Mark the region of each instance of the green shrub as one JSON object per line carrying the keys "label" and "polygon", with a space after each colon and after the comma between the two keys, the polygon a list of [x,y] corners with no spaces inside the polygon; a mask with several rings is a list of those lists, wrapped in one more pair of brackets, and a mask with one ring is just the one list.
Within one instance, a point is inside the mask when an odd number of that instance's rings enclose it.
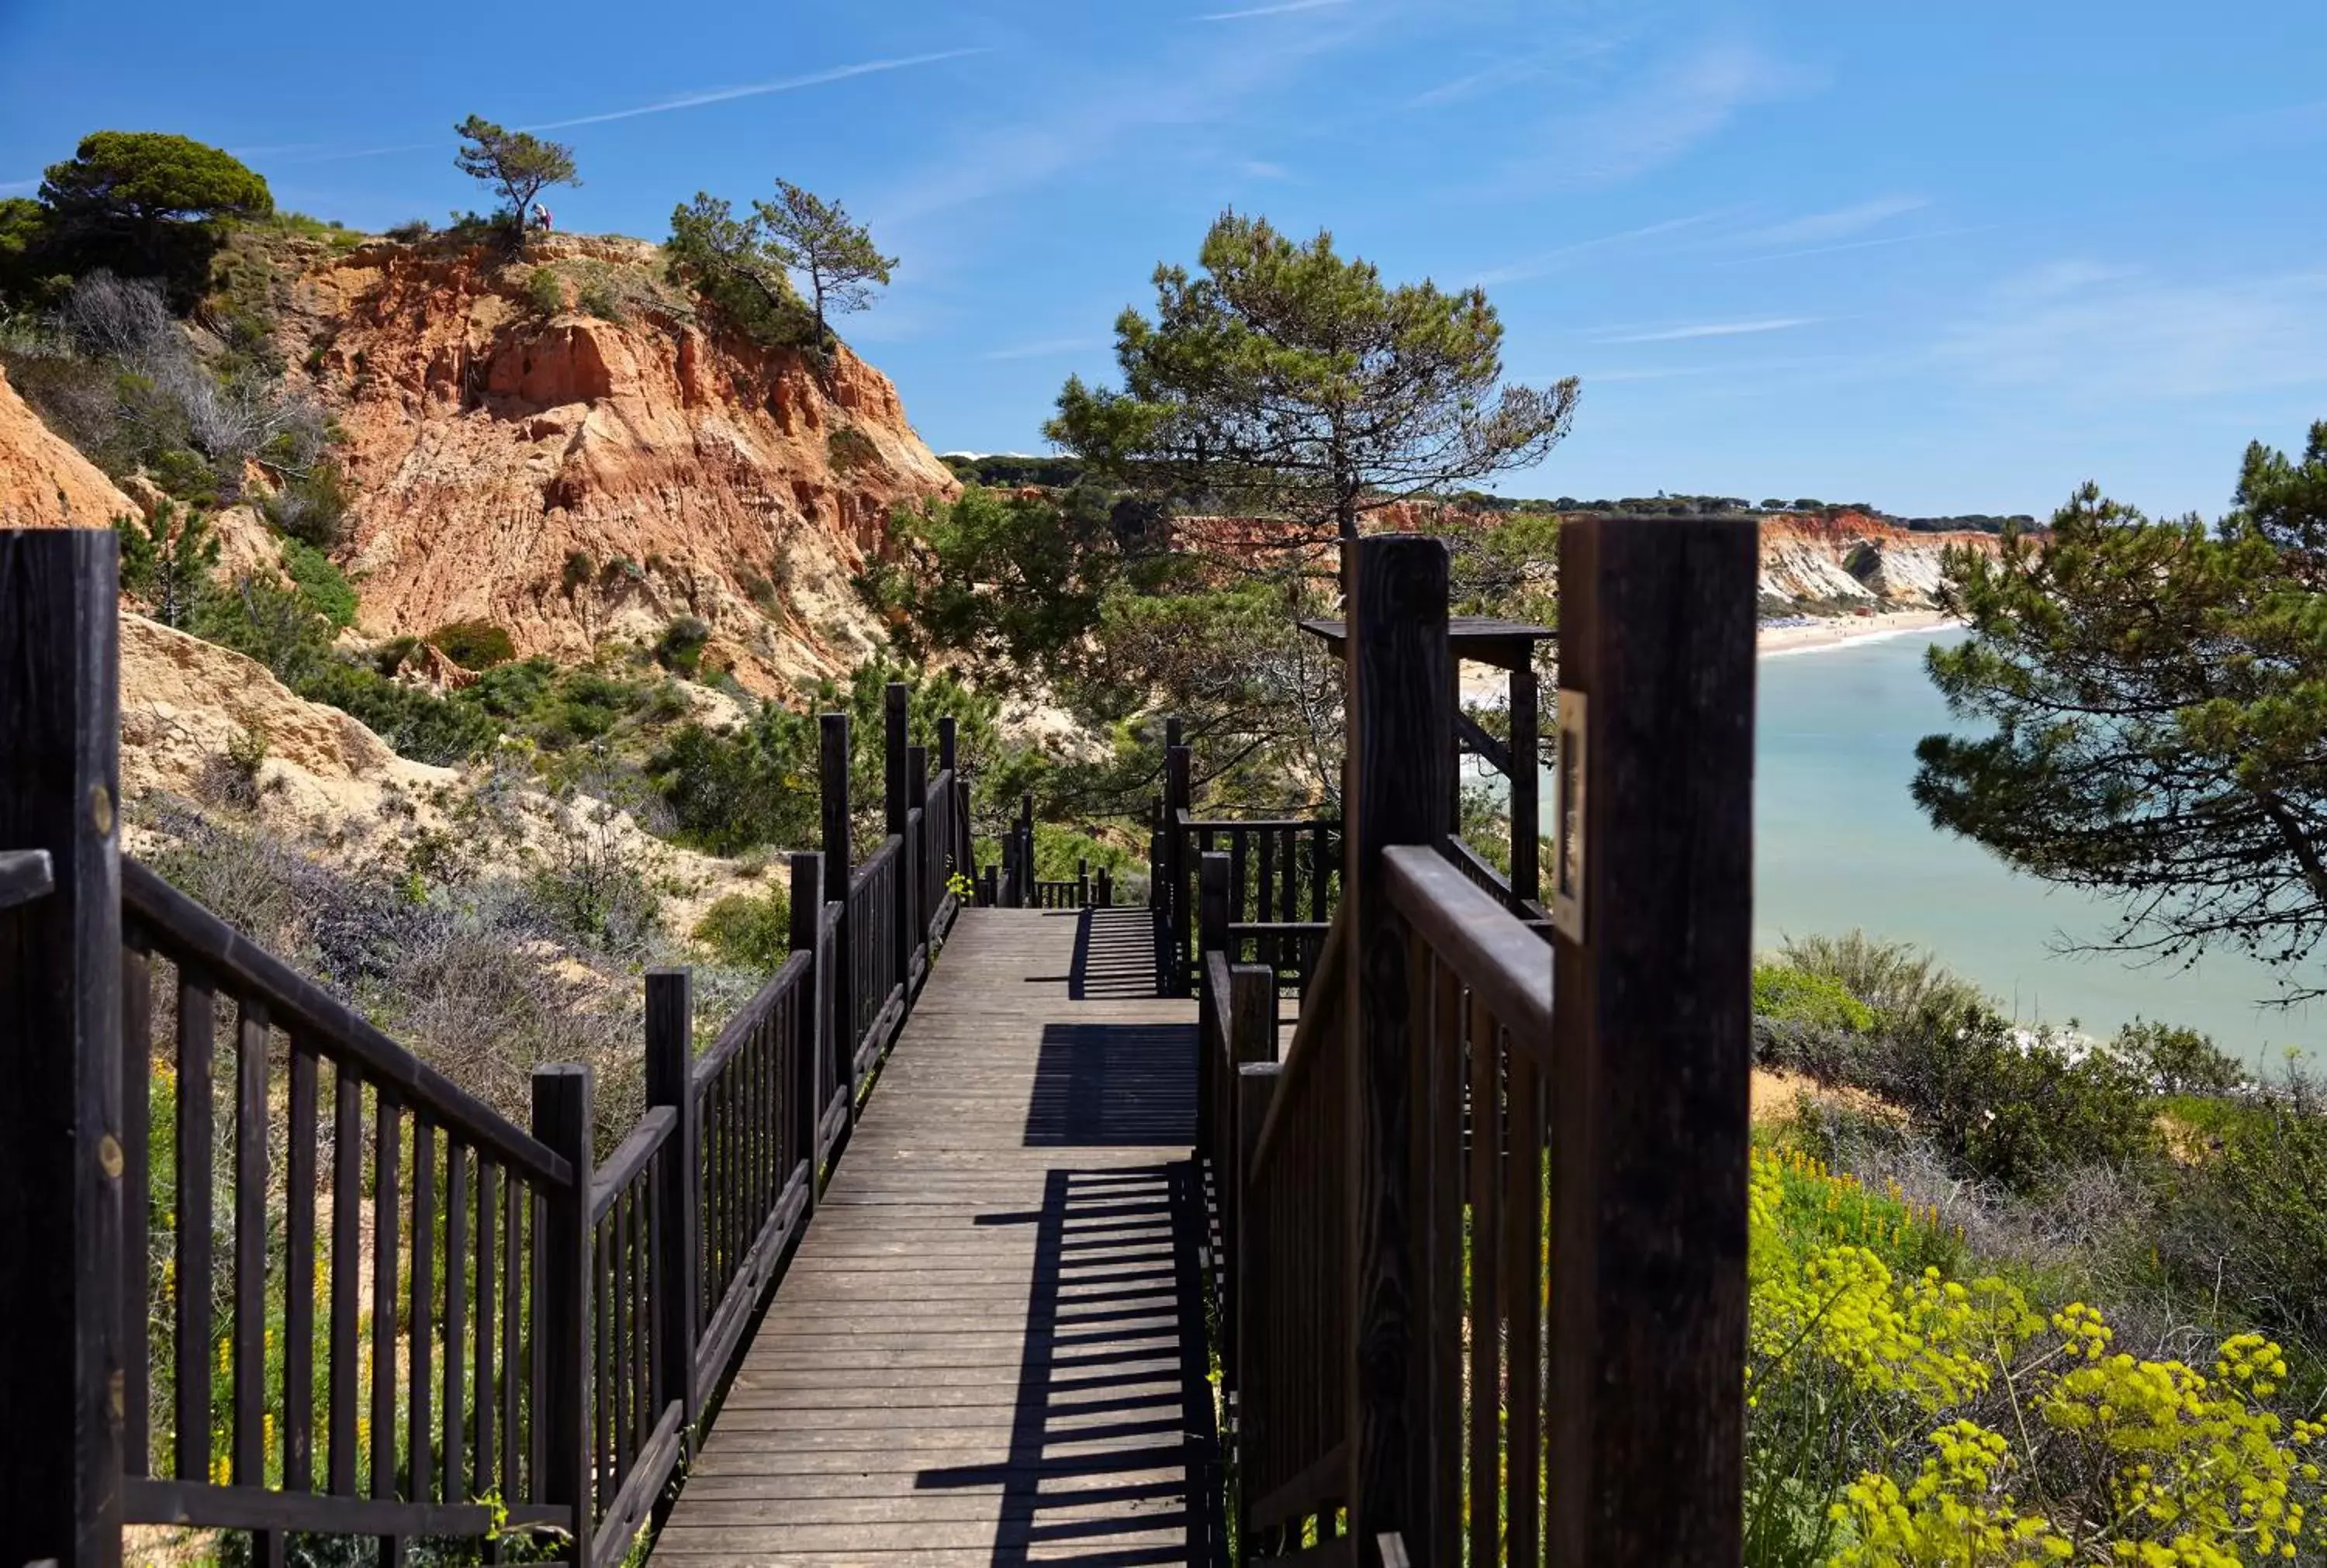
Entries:
{"label": "green shrub", "polygon": [[486,620],[450,622],[431,632],[425,639],[463,668],[481,671],[516,658],[514,648],[508,632]]}
{"label": "green shrub", "polygon": [[1752,1008],[1756,1016],[1807,1026],[1862,1033],[1873,1029],[1877,1019],[1874,1009],[1829,975],[1815,974],[1781,963],[1762,963],[1755,966],[1752,976]]}
{"label": "green shrub", "polygon": [[647,764],[656,789],[672,812],[679,839],[716,854],[734,855],[762,845],[814,843],[818,830],[818,799],[810,719],[773,708],[765,710],[740,734],[721,733],[690,722],[676,732]]}
{"label": "green shrub", "polygon": [[2163,1095],[2227,1094],[2249,1081],[2242,1064],[2219,1049],[2209,1036],[2191,1029],[2137,1020],[2122,1028],[2111,1045],[2114,1052],[2146,1077],[2152,1087]]}
{"label": "green shrub", "polygon": [[340,543],[352,496],[345,473],[336,462],[325,460],[285,479],[261,504],[263,513],[273,527],[290,537],[324,550]]}
{"label": "green shrub", "polygon": [[415,244],[427,238],[433,231],[433,225],[425,218],[416,218],[388,228],[385,232],[387,238],[403,244]]}
{"label": "green shrub", "polygon": [[589,582],[596,571],[595,564],[588,554],[578,550],[568,552],[564,562],[561,575],[561,589],[569,598],[583,585]]}
{"label": "green shrub", "polygon": [[2327,1187],[2327,1120],[2313,1092],[2299,1083],[2293,1093],[2240,1107],[2240,1114],[2215,1119],[2209,1147],[2191,1164],[2176,1170],[2158,1244],[2160,1260],[2194,1295],[2220,1299],[2246,1319],[2306,1342],[2314,1354],[2327,1349],[2327,1208],[2320,1200]]}
{"label": "green shrub", "polygon": [[343,574],[322,551],[296,538],[285,538],[280,546],[284,567],[309,604],[336,630],[353,625],[359,608],[358,595]]}
{"label": "green shrub", "polygon": [[862,430],[853,425],[843,425],[832,431],[827,437],[827,457],[834,471],[843,473],[878,463],[878,449],[869,436]]}
{"label": "green shrub", "polygon": [[603,277],[592,277],[582,285],[577,296],[577,305],[580,310],[593,316],[612,322],[621,323],[624,319],[624,313],[620,300],[609,284]]}
{"label": "green shrub", "polygon": [[1817,936],[1783,940],[1780,951],[1788,963],[1799,971],[1830,979],[1879,1013],[1898,1019],[1911,1019],[1928,1006],[1957,1011],[1983,1003],[1986,999],[1977,986],[1945,969],[1931,954],[1905,942],[1880,942],[1859,929],[1837,938]]}
{"label": "green shrub", "polygon": [[683,616],[671,622],[657,643],[653,651],[655,658],[667,667],[691,677],[697,672],[703,649],[711,634],[711,629],[706,622],[694,616]]}
{"label": "green shrub", "polygon": [[380,676],[391,677],[397,674],[406,661],[420,647],[420,639],[409,635],[402,635],[391,639],[377,646],[372,652],[373,667]]}
{"label": "green shrub", "polygon": [[1904,1109],[1914,1127],[1929,1134],[1943,1154],[1971,1174],[2023,1193],[2041,1188],[2065,1169],[2081,1165],[2129,1163],[2154,1155],[2160,1146],[2154,1101],[2140,1073],[2104,1050],[2076,1056],[2061,1041],[2042,1035],[2024,1041],[2010,1022],[1985,1005],[1958,1011],[1932,1006],[1926,1008],[1869,1057],[1866,1087]]}
{"label": "green shrub", "polygon": [[777,888],[760,897],[738,892],[716,900],[695,928],[694,938],[711,950],[722,962],[769,973],[780,967],[789,957],[790,910],[787,894]]}
{"label": "green shrub", "polygon": [[539,266],[529,274],[526,285],[526,295],[528,303],[537,313],[544,316],[553,316],[563,312],[565,307],[564,285],[554,268]]}

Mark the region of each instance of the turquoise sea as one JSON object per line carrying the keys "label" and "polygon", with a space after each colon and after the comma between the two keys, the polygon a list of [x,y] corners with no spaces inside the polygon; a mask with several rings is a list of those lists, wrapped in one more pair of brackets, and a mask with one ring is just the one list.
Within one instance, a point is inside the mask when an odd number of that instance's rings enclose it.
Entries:
{"label": "turquoise sea", "polygon": [[2130,965],[2119,956],[2061,954],[2062,942],[2098,939],[2114,929],[2113,905],[2014,873],[1979,846],[1934,829],[1909,798],[1916,741],[1949,724],[1949,714],[1922,670],[1924,650],[1943,632],[1890,637],[1761,658],[1756,792],[1756,945],[1772,947],[1784,933],[1841,932],[1853,927],[1926,945],[2025,1022],[2079,1022],[2088,1032],[2106,1034],[2136,1015],[2200,1027],[2226,1049],[2267,1066],[2290,1045],[2316,1059],[2327,1052],[2327,1006],[2291,1013],[2254,1005],[2276,991],[2271,970],[2237,955],[2211,954],[2194,966]]}

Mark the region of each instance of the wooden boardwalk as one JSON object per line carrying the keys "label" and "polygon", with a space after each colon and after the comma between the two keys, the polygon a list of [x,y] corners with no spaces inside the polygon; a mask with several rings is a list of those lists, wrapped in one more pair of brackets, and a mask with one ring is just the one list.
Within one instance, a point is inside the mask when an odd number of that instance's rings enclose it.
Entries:
{"label": "wooden boardwalk", "polygon": [[1149,910],[965,910],[885,1068],[829,1188],[747,1352],[653,1554],[676,1564],[1170,1563],[1212,1561],[1212,1416],[1198,1280],[1197,1214],[1191,1181],[1195,1004],[1156,999]]}

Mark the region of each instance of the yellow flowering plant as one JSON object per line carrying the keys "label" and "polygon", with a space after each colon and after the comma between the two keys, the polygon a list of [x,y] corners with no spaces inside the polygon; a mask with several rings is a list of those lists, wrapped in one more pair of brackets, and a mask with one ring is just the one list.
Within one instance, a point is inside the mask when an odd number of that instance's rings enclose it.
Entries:
{"label": "yellow flowering plant", "polygon": [[1852,1568],[2005,1568],[2066,1563],[2187,1568],[2323,1559],[2327,1537],[2317,1519],[2322,1477],[2315,1455],[2327,1424],[2274,1408],[2289,1374],[2281,1347],[2257,1333],[2229,1336],[2206,1367],[2123,1354],[2103,1313],[2081,1301],[2040,1315],[2016,1287],[1996,1277],[1950,1280],[1936,1266],[1897,1271],[1870,1246],[1821,1236],[1815,1183],[1843,1181],[1791,1156],[1757,1154],[1752,1176],[1747,1561]]}

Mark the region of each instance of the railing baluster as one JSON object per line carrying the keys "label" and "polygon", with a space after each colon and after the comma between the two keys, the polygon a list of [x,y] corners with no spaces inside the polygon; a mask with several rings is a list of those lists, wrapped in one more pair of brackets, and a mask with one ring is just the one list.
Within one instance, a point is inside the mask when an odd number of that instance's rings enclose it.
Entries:
{"label": "railing baluster", "polygon": [[153,1071],[151,943],[143,929],[125,920],[122,961],[122,1258],[121,1302],[124,1320],[120,1332],[123,1387],[122,1467],[128,1477],[144,1477],[151,1471],[149,1323],[151,1170],[150,1097]]}
{"label": "railing baluster", "polygon": [[525,1287],[526,1254],[523,1219],[527,1196],[524,1185],[512,1171],[502,1183],[500,1221],[502,1231],[500,1329],[500,1395],[499,1473],[504,1501],[532,1500],[538,1490],[526,1486],[522,1394],[527,1385],[523,1328],[529,1298]]}
{"label": "railing baluster", "polygon": [[343,1063],[334,1062],[333,1180],[330,1277],[330,1362],[326,1416],[329,1434],[328,1490],[335,1496],[356,1496],[358,1374],[357,1352],[360,1250],[361,1086]]}
{"label": "railing baluster", "polygon": [[442,1453],[442,1499],[448,1504],[465,1501],[469,1494],[464,1483],[466,1388],[464,1383],[468,1313],[470,1227],[470,1158],[467,1150],[448,1134],[446,1151],[447,1186],[445,1204],[446,1219],[443,1398],[445,1423]]}
{"label": "railing baluster", "polygon": [[479,1153],[476,1188],[476,1315],[473,1325],[475,1380],[472,1394],[474,1414],[471,1496],[484,1496],[498,1489],[496,1339],[498,1326],[500,1168]]}
{"label": "railing baluster", "polygon": [[1541,1560],[1540,1476],[1542,1423],[1542,1340],[1544,1207],[1544,1106],[1537,1069],[1530,1053],[1512,1048],[1506,1052],[1509,1084],[1501,1273],[1508,1329],[1507,1552],[1509,1568],[1536,1568]]}
{"label": "railing baluster", "polygon": [[266,1129],[270,1031],[264,1004],[248,997],[238,999],[235,1166],[235,1225],[232,1475],[236,1486],[265,1486],[264,1405],[266,1360],[266,1350],[268,1160]]}
{"label": "railing baluster", "polygon": [[397,1290],[399,1262],[401,1118],[399,1103],[385,1090],[375,1089],[373,1228],[373,1289],[370,1330],[371,1368],[369,1484],[374,1499],[394,1498],[397,1494]]}
{"label": "railing baluster", "polygon": [[1500,1467],[1499,1418],[1500,1331],[1498,1322],[1500,1180],[1499,1171],[1500,1075],[1499,1031],[1491,1016],[1475,1000],[1468,1011],[1469,1106],[1467,1190],[1471,1210],[1469,1432],[1470,1518],[1468,1562],[1488,1565],[1500,1562]]}
{"label": "railing baluster", "polygon": [[593,1410],[593,1450],[599,1492],[611,1495],[617,1461],[614,1434],[615,1367],[613,1300],[616,1262],[611,1239],[615,1223],[611,1212],[594,1227],[591,1275],[594,1303],[591,1338],[594,1367]]}
{"label": "railing baluster", "polygon": [[631,1230],[630,1221],[632,1197],[628,1190],[615,1196],[605,1239],[612,1255],[610,1318],[602,1328],[602,1339],[611,1339],[612,1357],[602,1364],[612,1383],[606,1392],[614,1423],[613,1461],[608,1486],[618,1487],[628,1470],[632,1451],[633,1428],[630,1395],[633,1382],[631,1337],[635,1325],[630,1312],[632,1286]]}
{"label": "railing baluster", "polygon": [[209,977],[195,967],[181,965],[179,970],[175,1199],[175,1470],[180,1479],[199,1483],[210,1482],[210,1425],[212,1363],[213,1087],[214,998]]}
{"label": "railing baluster", "polygon": [[407,1469],[406,1491],[412,1501],[432,1501],[434,1473],[433,1403],[436,1188],[435,1129],[425,1117],[416,1114],[413,1120],[414,1153],[410,1242]]}
{"label": "railing baluster", "polygon": [[313,1406],[316,1248],[315,1206],[317,1184],[318,1059],[303,1036],[291,1036],[287,1096],[283,1426],[284,1485],[286,1490],[306,1492],[314,1486]]}

